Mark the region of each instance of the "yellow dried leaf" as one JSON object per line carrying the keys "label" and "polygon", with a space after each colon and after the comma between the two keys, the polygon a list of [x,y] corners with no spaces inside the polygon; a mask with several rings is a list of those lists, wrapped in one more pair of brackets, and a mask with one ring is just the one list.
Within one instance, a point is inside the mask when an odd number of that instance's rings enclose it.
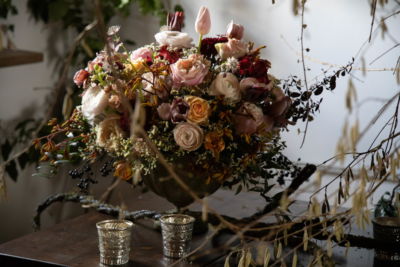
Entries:
{"label": "yellow dried leaf", "polygon": [[306,251],[307,251],[308,247],[308,233],[306,228],[304,228],[303,241],[303,250]]}
{"label": "yellow dried leaf", "polygon": [[248,250],[243,250],[242,253],[242,255],[239,261],[238,266],[239,267],[246,267],[250,266],[252,258],[251,252]]}
{"label": "yellow dried leaf", "polygon": [[297,265],[298,259],[296,250],[295,252],[294,250],[292,262],[292,267],[296,267]]}
{"label": "yellow dried leaf", "polygon": [[268,246],[265,251],[265,254],[263,267],[268,267],[271,256]]}
{"label": "yellow dried leaf", "polygon": [[282,243],[280,242],[278,242],[278,248],[277,246],[276,256],[275,256],[278,260],[282,255]]}

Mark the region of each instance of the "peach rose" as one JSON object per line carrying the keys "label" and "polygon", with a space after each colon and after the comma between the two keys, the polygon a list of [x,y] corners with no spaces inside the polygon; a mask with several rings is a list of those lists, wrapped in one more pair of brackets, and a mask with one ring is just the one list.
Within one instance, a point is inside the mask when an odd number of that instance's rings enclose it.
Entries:
{"label": "peach rose", "polygon": [[209,61],[203,59],[203,56],[195,54],[191,54],[187,59],[180,59],[175,63],[171,65],[172,77],[173,81],[175,85],[182,85],[193,86],[201,83],[208,72],[209,68]]}
{"label": "peach rose", "polygon": [[224,43],[219,43],[215,44],[215,47],[218,52],[219,56],[224,60],[225,60],[230,57],[239,58],[246,55],[248,51],[248,49],[247,44],[242,41],[237,39],[229,38],[228,42]]}
{"label": "peach rose", "polygon": [[189,111],[187,116],[187,120],[194,123],[199,124],[203,123],[207,121],[210,113],[210,107],[209,103],[205,100],[199,97],[193,96],[187,96],[183,99],[188,103],[189,107]]}
{"label": "peach rose", "polygon": [[186,122],[181,122],[174,128],[173,133],[175,141],[182,149],[189,151],[194,151],[198,149],[203,143],[204,137],[203,131],[198,125]]}

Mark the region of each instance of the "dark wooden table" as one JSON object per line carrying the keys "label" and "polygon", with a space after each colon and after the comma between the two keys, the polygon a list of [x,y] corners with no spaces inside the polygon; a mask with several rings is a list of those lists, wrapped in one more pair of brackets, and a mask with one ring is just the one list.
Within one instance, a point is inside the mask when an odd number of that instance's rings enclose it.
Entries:
{"label": "dark wooden table", "polygon": [[[19,238],[0,245],[0,253],[4,253],[56,263],[74,267],[90,267],[99,266],[99,257],[97,235],[95,224],[99,221],[110,217],[94,212],[89,213],[61,223],[51,227]],[[160,233],[137,225],[133,230],[130,259],[128,266],[168,266],[174,262],[162,256],[162,242]],[[240,194],[236,196],[231,192],[221,190],[209,198],[209,205],[220,212],[233,217],[242,217],[250,215],[263,205],[263,201],[259,196],[252,194]],[[338,266],[365,267],[374,266],[374,250],[353,248],[348,251],[348,257],[344,257],[345,249],[337,246],[334,250],[334,258]],[[167,202],[151,193],[136,195],[135,199],[131,199],[129,209],[133,210],[141,208],[164,211],[172,207]],[[225,255],[213,253],[201,258],[193,263],[182,262],[173,266],[223,266]],[[195,248],[204,241],[205,235],[193,237],[192,247]],[[291,208],[301,213],[307,207],[300,203]],[[299,255],[299,261],[307,266],[308,256]],[[193,205],[190,209],[198,211],[199,206]],[[203,249],[211,248],[210,241]],[[370,230],[366,230],[365,235],[371,235]]]}
{"label": "dark wooden table", "polygon": [[[86,267],[99,266],[99,258],[97,232],[95,224],[100,221],[111,217],[94,212],[90,213],[68,220],[44,230],[30,234],[2,244],[0,244],[0,253],[8,254],[66,265],[73,267]],[[169,266],[172,262],[167,258],[163,257],[162,252],[162,241],[160,233],[137,225],[133,230],[130,259],[129,266]],[[209,205],[214,208],[224,213],[234,217],[250,215],[255,211],[257,206],[262,207],[263,200],[257,195],[243,195],[240,200],[231,192],[221,190],[209,198]],[[129,210],[146,209],[164,211],[173,207],[163,199],[151,193],[144,194],[131,194],[129,201]],[[199,263],[181,263],[174,266],[215,266],[215,262],[222,259],[220,254],[211,254],[206,257],[202,257]],[[192,248],[196,248],[204,240],[204,236],[194,236],[192,244]],[[190,210],[199,210],[199,206],[191,205]],[[208,244],[203,249],[208,249],[212,245]]]}

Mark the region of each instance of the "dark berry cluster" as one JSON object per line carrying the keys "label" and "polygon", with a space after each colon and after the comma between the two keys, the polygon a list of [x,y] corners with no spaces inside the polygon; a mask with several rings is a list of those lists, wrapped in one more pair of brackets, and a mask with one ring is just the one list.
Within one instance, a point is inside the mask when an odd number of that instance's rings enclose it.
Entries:
{"label": "dark berry cluster", "polygon": [[82,168],[78,168],[70,170],[69,173],[72,179],[79,179],[77,186],[80,190],[80,192],[84,194],[88,194],[89,192],[89,188],[90,184],[96,184],[98,181],[93,178],[94,173],[93,172],[89,164],[85,164]]}
{"label": "dark berry cluster", "polygon": [[114,160],[110,159],[112,160],[107,160],[102,166],[100,169],[100,172],[103,177],[105,177],[109,175],[110,173],[114,171],[114,167],[113,166]]}

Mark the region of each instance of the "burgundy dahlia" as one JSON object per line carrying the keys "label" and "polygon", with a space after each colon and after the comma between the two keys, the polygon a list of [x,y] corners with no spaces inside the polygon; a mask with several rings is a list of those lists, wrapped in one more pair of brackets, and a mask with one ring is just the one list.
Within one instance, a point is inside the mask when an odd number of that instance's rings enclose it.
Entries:
{"label": "burgundy dahlia", "polygon": [[268,70],[271,66],[271,63],[267,60],[261,59],[251,56],[246,56],[242,58],[241,58],[239,62],[239,73],[241,76],[248,77],[252,77],[256,78],[259,82],[267,84],[269,82],[267,74]]}
{"label": "burgundy dahlia", "polygon": [[202,39],[201,43],[201,47],[200,50],[201,54],[208,58],[210,58],[216,56],[218,53],[215,47],[215,44],[220,43],[224,43],[228,42],[228,38],[226,37],[218,37],[214,38],[206,38]]}

